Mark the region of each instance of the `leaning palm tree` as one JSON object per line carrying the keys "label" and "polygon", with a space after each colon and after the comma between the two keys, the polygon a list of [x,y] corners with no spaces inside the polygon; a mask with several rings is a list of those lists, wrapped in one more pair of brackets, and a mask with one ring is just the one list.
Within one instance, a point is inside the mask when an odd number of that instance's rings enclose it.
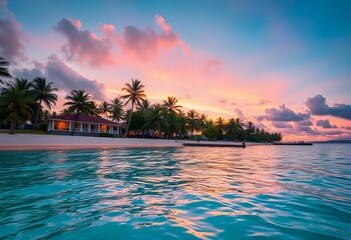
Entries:
{"label": "leaning palm tree", "polygon": [[[141,101],[142,100],[146,98],[146,96],[143,89],[144,87],[138,79],[132,79],[132,83],[131,84],[127,83],[123,89],[122,87],[122,90],[127,92],[128,93],[120,98],[127,99],[126,103],[124,104],[127,105],[130,101],[132,105],[131,108],[131,113],[132,113],[135,105],[136,104],[138,104],[139,105]],[[129,118],[127,128],[124,134],[124,137],[126,137],[129,129],[132,114],[131,114],[130,113]]]}
{"label": "leaning palm tree", "polygon": [[[0,57],[0,78],[3,77],[9,78],[13,78],[12,77],[8,71],[9,62],[7,62],[4,58]],[[1,79],[0,79],[0,83],[3,83]]]}
{"label": "leaning palm tree", "polygon": [[41,105],[42,101],[49,109],[50,110],[52,106],[56,104],[57,99],[57,95],[53,92],[57,92],[59,90],[56,88],[52,87],[53,82],[47,83],[45,78],[34,78],[32,86],[37,96],[36,95],[37,106],[37,110],[35,120],[35,128],[38,129],[38,124],[39,112],[42,107]]}
{"label": "leaning palm tree", "polygon": [[236,126],[242,130],[244,125],[244,124],[240,118],[235,118],[235,122]]}
{"label": "leaning palm tree", "polygon": [[83,90],[72,90],[70,94],[65,97],[66,100],[70,100],[68,102],[64,103],[64,106],[68,106],[68,111],[76,114],[75,116],[75,120],[73,129],[71,135],[74,135],[75,127],[76,129],[76,124],[78,119],[78,115],[81,113],[85,115],[94,115],[93,110],[94,106],[94,102],[91,99],[90,95]]}
{"label": "leaning palm tree", "polygon": [[31,105],[35,103],[35,97],[31,93],[31,92],[16,85],[17,84],[22,82],[18,81],[14,82],[10,82],[6,83],[6,87],[1,90],[0,99],[0,110],[3,110],[10,121],[10,134],[14,134],[15,129],[16,125],[20,119],[20,118],[24,119],[28,119],[32,116],[33,112]]}
{"label": "leaning palm tree", "polygon": [[167,113],[177,112],[179,113],[180,112],[182,107],[181,105],[177,105],[178,101],[178,99],[174,97],[168,97],[167,100],[163,100],[163,105],[166,109],[169,112]]}

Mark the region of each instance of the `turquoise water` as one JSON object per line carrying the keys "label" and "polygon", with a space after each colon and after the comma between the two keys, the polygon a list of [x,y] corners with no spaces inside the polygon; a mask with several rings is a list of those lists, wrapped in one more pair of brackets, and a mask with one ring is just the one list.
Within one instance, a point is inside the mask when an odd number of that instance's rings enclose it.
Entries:
{"label": "turquoise water", "polygon": [[243,149],[215,148],[178,148],[97,150],[71,151],[0,152],[0,239],[186,239],[351,239],[351,144],[316,144],[312,146],[260,146]]}

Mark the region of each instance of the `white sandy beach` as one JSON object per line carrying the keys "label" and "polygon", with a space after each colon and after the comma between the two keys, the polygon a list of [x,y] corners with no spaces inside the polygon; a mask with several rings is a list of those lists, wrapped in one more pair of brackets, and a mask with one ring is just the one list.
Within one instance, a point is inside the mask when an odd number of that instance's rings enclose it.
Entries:
{"label": "white sandy beach", "polygon": [[112,148],[141,147],[181,147],[182,143],[171,140],[150,139],[116,138],[91,137],[75,136],[47,135],[21,134],[10,134],[2,133],[0,136],[0,151],[15,150],[38,150],[45,149],[49,150],[70,149],[80,149],[103,148]]}
{"label": "white sandy beach", "polygon": [[[92,137],[61,135],[46,135],[24,134],[14,134],[0,133],[0,151],[8,151],[31,150],[52,150],[75,149],[111,148],[126,148],[131,147],[135,148],[160,147],[182,147],[184,143],[189,141],[158,139],[125,138],[114,138]],[[227,142],[227,144],[239,145],[240,143]],[[216,144],[220,142],[205,142],[209,144]],[[247,143],[247,145],[263,145],[261,144]]]}

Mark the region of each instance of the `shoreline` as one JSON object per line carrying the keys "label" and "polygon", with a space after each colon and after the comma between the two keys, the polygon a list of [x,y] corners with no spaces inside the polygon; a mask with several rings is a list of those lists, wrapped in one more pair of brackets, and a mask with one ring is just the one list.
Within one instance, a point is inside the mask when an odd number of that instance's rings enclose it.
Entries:
{"label": "shoreline", "polygon": [[[68,150],[91,149],[110,149],[133,148],[157,148],[180,147],[184,147],[183,143],[191,142],[194,143],[194,141],[181,140],[157,139],[131,138],[109,138],[99,137],[81,136],[59,135],[49,135],[27,134],[15,134],[11,135],[6,133],[0,133],[0,152],[11,151],[26,151],[49,150]],[[266,145],[268,144],[252,143],[248,142],[246,146],[259,146]],[[208,144],[215,145],[224,143],[222,142],[205,142]],[[238,145],[242,143],[226,142],[227,144]]]}
{"label": "shoreline", "polygon": [[99,137],[81,136],[59,135],[48,135],[26,134],[12,134],[14,135],[0,133],[0,152],[7,151],[16,151],[39,150],[63,150],[96,149],[129,148],[144,148],[177,147],[183,147],[181,142],[178,142],[174,140],[154,139],[123,138],[109,138]]}

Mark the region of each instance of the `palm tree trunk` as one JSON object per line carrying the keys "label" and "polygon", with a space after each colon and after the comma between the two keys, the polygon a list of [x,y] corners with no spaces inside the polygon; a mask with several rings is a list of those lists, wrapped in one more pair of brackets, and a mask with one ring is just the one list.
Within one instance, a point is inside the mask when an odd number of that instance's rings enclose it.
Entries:
{"label": "palm tree trunk", "polygon": [[40,100],[37,107],[39,107],[37,109],[35,121],[35,128],[37,131],[38,127],[38,124],[39,112],[41,104],[41,101],[43,100]]}
{"label": "palm tree trunk", "polygon": [[10,130],[9,134],[15,134],[15,132],[16,122],[12,120],[10,122]]}
{"label": "palm tree trunk", "polygon": [[130,124],[133,111],[134,104],[132,104],[132,106],[129,118],[127,128],[123,136],[124,137],[126,137],[129,129]]}
{"label": "palm tree trunk", "polygon": [[78,110],[75,117],[75,120],[73,128],[71,135],[74,135],[75,130],[78,117],[79,113],[79,110]]}

